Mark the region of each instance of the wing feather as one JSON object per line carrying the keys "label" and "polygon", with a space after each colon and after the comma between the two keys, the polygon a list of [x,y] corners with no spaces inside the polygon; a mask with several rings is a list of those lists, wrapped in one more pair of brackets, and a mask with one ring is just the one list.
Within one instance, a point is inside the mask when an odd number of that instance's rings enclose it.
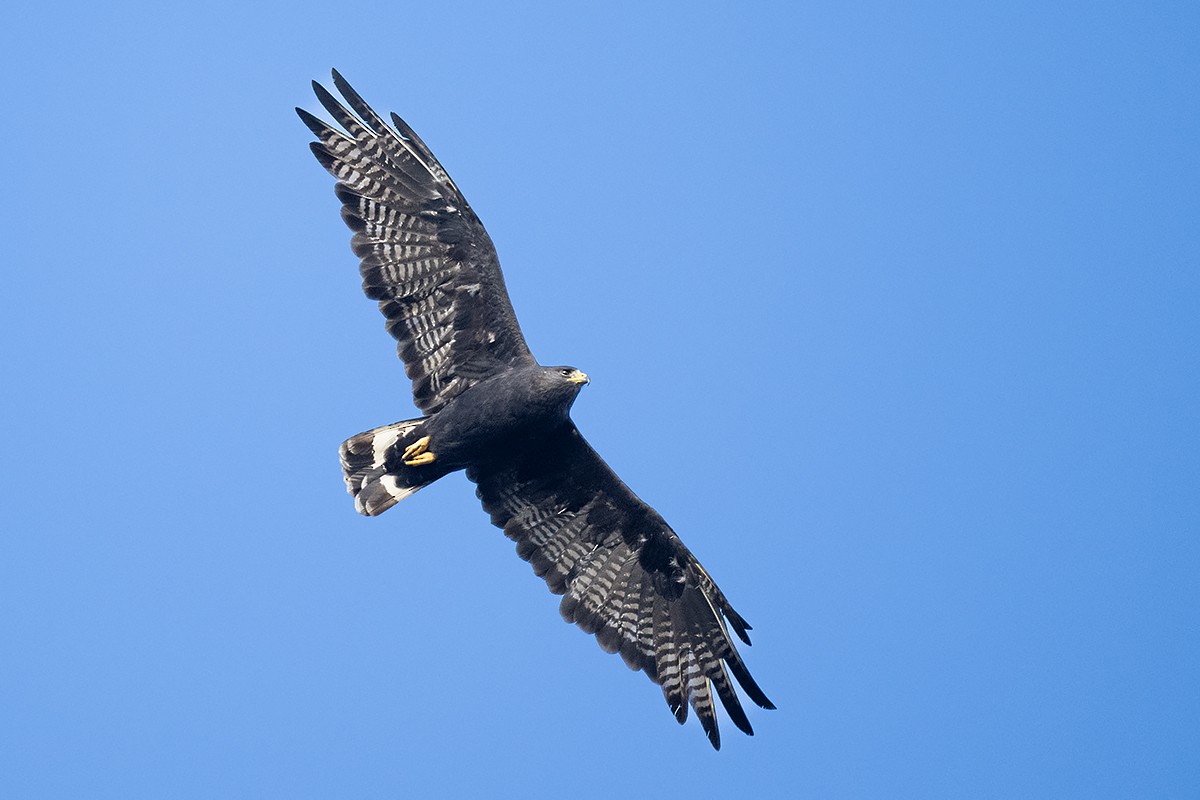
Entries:
{"label": "wing feather", "polygon": [[748,673],[725,624],[743,638],[748,625],[732,608],[713,580],[660,516],[629,490],[569,423],[512,459],[474,466],[467,471],[491,520],[516,542],[517,552],[556,594],[561,594],[560,611],[564,619],[593,634],[605,652],[619,652],[629,667],[642,670],[661,688],[669,708],[682,725],[691,707],[714,748],[720,748],[714,693],[735,725],[748,735],[754,733],[731,680],[730,673],[751,700],[763,708],[775,708]]}
{"label": "wing feather", "polygon": [[345,104],[318,83],[313,84],[315,96],[340,129],[299,108],[297,114],[318,139],[310,146],[318,161],[337,179],[336,194],[343,205],[342,218],[354,233],[350,244],[360,259],[364,293],[378,302],[412,385],[415,404],[426,414],[433,414],[465,389],[510,366],[534,364],[512,309],[494,247],[483,226],[432,152],[401,119],[393,114],[390,127],[335,70],[332,79]]}

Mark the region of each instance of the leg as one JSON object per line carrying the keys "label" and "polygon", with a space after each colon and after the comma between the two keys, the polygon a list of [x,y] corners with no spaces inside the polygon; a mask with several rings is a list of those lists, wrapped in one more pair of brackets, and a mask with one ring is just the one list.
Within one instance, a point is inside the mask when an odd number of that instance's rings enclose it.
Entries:
{"label": "leg", "polygon": [[418,466],[431,463],[435,460],[435,454],[427,450],[430,440],[430,436],[425,436],[405,448],[402,458],[404,464],[411,466]]}

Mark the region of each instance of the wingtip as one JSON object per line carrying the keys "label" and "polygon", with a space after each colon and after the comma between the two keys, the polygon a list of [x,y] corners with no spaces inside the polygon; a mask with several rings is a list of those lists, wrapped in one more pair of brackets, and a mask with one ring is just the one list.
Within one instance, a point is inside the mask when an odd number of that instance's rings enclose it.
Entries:
{"label": "wingtip", "polygon": [[336,88],[348,99],[353,95],[357,95],[349,83],[336,68],[331,70],[332,79]]}
{"label": "wingtip", "polygon": [[313,133],[319,137],[326,133],[328,126],[322,121],[309,112],[297,106],[295,110],[301,120]]}
{"label": "wingtip", "polygon": [[748,631],[752,630],[752,626],[726,603],[722,613],[740,640],[748,645],[752,644]]}
{"label": "wingtip", "polygon": [[706,736],[715,750],[720,750],[721,744],[720,732],[715,713],[715,709],[710,705],[705,711],[701,708],[697,708],[697,715]]}

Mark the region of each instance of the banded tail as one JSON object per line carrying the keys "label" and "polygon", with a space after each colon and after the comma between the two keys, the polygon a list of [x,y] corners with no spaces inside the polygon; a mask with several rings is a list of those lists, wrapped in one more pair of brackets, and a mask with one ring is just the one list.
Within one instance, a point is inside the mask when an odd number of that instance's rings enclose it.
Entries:
{"label": "banded tail", "polygon": [[341,444],[339,452],[347,490],[354,498],[356,510],[362,515],[377,516],[440,477],[442,473],[427,470],[420,472],[403,464],[401,456],[407,446],[421,437],[426,417],[386,425],[355,435]]}

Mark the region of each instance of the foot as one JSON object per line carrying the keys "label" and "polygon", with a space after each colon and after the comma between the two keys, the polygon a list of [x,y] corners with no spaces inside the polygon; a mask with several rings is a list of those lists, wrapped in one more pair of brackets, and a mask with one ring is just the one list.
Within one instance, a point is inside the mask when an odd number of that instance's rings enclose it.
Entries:
{"label": "foot", "polygon": [[419,466],[431,463],[435,460],[435,455],[427,449],[430,442],[430,436],[425,436],[408,446],[405,450],[402,457],[403,463],[409,466]]}

